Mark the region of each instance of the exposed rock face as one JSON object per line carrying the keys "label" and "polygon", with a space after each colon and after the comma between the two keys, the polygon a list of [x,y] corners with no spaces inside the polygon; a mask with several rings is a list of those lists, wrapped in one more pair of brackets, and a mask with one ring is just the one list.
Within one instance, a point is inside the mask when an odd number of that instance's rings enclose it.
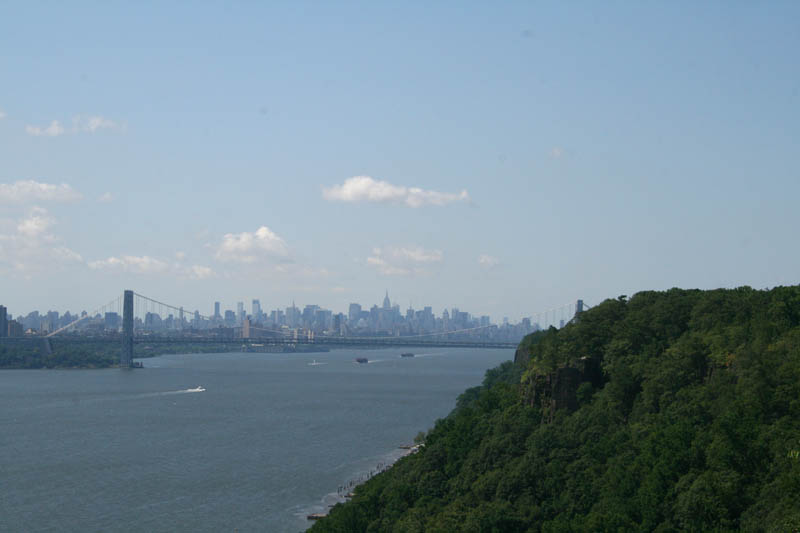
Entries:
{"label": "exposed rock face", "polygon": [[530,351],[528,348],[524,348],[520,346],[516,349],[514,359],[515,364],[527,365],[530,359]]}
{"label": "exposed rock face", "polygon": [[603,379],[601,370],[597,361],[589,358],[583,358],[574,366],[561,367],[548,374],[536,376],[531,384],[528,397],[531,406],[537,406],[542,409],[543,420],[549,422],[553,419],[555,412],[560,409],[567,409],[570,413],[578,409],[577,390],[583,382],[589,382],[596,388],[602,386]]}
{"label": "exposed rock face", "polygon": [[530,399],[531,405],[541,407],[544,420],[551,421],[555,412],[559,409],[565,408],[572,413],[578,406],[576,392],[578,387],[583,381],[581,372],[577,368],[565,367],[557,369],[555,372],[545,375],[536,376],[532,389],[532,395]]}

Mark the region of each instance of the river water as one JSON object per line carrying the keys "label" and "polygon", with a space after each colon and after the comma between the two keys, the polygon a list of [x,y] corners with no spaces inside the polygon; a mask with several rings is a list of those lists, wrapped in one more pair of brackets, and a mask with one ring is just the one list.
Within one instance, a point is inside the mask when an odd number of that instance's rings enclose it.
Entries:
{"label": "river water", "polygon": [[[143,370],[0,370],[0,531],[301,531],[309,526],[306,516],[336,502],[336,488],[401,455],[398,445],[410,444],[417,433],[428,428],[452,409],[456,398],[464,389],[481,383],[485,370],[513,357],[513,351],[482,349],[428,349],[412,358],[400,358],[398,350],[342,350],[313,354],[259,354],[245,353],[170,355],[144,360]],[[369,364],[354,363],[355,356],[369,358]]]}

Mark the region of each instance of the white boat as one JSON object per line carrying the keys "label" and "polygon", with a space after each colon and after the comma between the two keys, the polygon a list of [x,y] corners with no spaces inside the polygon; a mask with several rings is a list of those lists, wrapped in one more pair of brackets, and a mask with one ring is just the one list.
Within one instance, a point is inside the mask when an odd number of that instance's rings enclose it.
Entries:
{"label": "white boat", "polygon": [[187,389],[186,393],[187,392],[202,392],[206,391],[206,389],[199,385],[196,388],[192,389]]}

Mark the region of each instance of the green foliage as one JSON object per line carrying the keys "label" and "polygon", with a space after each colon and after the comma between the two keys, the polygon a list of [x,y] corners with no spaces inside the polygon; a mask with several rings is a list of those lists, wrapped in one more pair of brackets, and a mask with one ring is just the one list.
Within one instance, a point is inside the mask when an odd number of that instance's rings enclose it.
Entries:
{"label": "green foliage", "polygon": [[46,354],[43,348],[43,340],[39,342],[12,343],[0,345],[0,368],[34,369],[47,368],[104,368],[117,365],[119,361],[120,348],[119,344],[88,342],[73,342],[60,345],[52,341],[52,353]]}
{"label": "green foliage", "polygon": [[[780,287],[766,292],[744,287],[732,290],[646,292],[601,303],[564,328],[528,335],[519,348],[531,358],[525,367],[508,363],[488,372],[482,386],[464,391],[452,413],[426,434],[424,448],[363,485],[351,502],[334,507],[329,517],[316,523],[311,531],[457,531],[496,532],[627,531],[800,531],[800,287]],[[531,392],[549,374],[561,367],[599,368],[597,377],[588,374],[575,391],[577,410],[560,409],[548,416],[530,402]]]}
{"label": "green foliage", "polygon": [[[0,344],[0,369],[84,368],[105,368],[118,366],[121,352],[121,345],[119,341],[83,341],[79,338],[66,341],[54,337],[51,341],[52,353],[46,355],[43,349],[43,339],[16,343]],[[169,353],[222,353],[232,351],[232,346],[228,344],[188,343],[141,345],[136,345],[134,358],[146,358]]]}

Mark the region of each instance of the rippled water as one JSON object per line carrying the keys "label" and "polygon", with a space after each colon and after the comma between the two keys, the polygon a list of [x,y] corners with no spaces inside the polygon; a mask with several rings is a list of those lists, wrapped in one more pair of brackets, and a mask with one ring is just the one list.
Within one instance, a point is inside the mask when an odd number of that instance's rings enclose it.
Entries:
{"label": "rippled water", "polygon": [[[309,526],[305,515],[326,510],[336,499],[337,487],[402,454],[396,446],[411,443],[415,435],[451,410],[457,397],[465,388],[479,384],[486,369],[514,356],[510,350],[434,349],[408,359],[391,350],[341,350],[316,354],[210,354],[172,355],[144,360],[144,370],[0,370],[0,531],[300,531]],[[354,357],[368,357],[370,364],[355,364]]]}

